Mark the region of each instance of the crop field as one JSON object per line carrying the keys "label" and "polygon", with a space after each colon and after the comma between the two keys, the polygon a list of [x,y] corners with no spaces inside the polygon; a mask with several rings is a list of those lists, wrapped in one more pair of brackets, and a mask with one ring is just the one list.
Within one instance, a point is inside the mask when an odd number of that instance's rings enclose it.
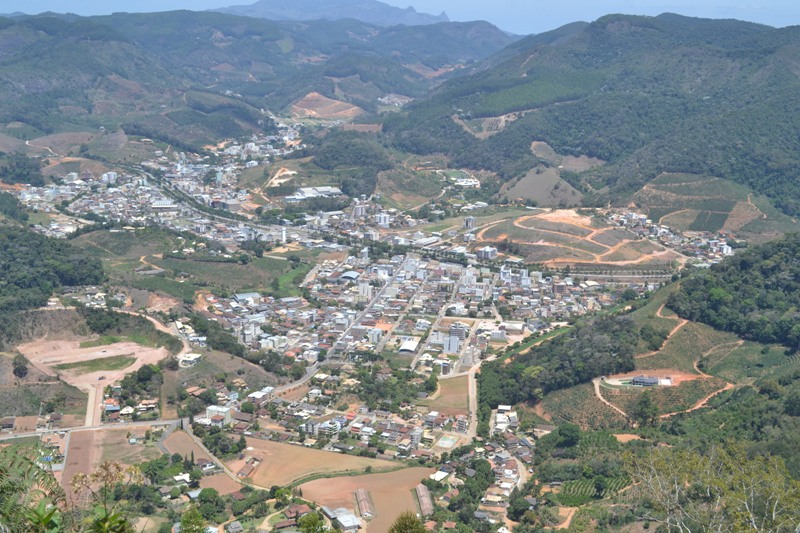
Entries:
{"label": "crop field", "polygon": [[467,375],[455,378],[447,379],[440,379],[438,395],[435,399],[419,402],[420,405],[426,406],[431,410],[439,411],[441,413],[450,416],[461,414],[468,414],[467,398],[468,390],[468,380]]}
{"label": "crop field", "polygon": [[[253,482],[257,485],[268,487],[275,485],[285,486],[304,479],[320,477],[332,477],[357,472],[364,472],[367,467],[371,467],[373,471],[391,470],[398,466],[394,463],[382,460],[346,455],[299,446],[255,439],[247,439],[248,448],[244,456],[256,458],[261,461],[252,476]],[[235,473],[240,468],[242,461],[230,461],[228,465]]]}
{"label": "crop field", "polygon": [[599,401],[594,394],[593,386],[590,382],[566,389],[555,391],[545,395],[542,404],[544,411],[551,416],[555,422],[563,421],[575,423],[585,429],[596,429],[619,428],[625,427],[627,422],[623,416],[615,410]]}
{"label": "crop field", "polygon": [[510,240],[520,248],[519,255],[524,255],[528,262],[555,266],[591,264],[623,267],[627,269],[631,265],[664,265],[680,259],[679,255],[650,240],[641,239],[629,231],[609,225],[602,220],[581,215],[572,209],[571,210],[543,211],[486,225],[476,235],[476,246]]}
{"label": "crop field", "polygon": [[734,334],[718,331],[704,324],[689,322],[671,337],[657,354],[647,357],[642,357],[635,359],[636,371],[642,371],[654,369],[672,368],[691,373],[695,373],[694,362],[701,358],[703,354],[721,344],[736,342],[737,338]]}
{"label": "crop field", "polygon": [[[592,500],[596,493],[595,483],[593,479],[583,479],[579,480],[571,480],[564,483],[558,494],[558,500],[563,505],[572,507],[582,505]],[[615,494],[630,483],[629,479],[620,477],[608,479],[607,484],[601,495],[602,499]]]}
{"label": "crop field", "polygon": [[435,470],[417,467],[404,469],[389,473],[364,475],[311,481],[301,485],[303,497],[321,505],[331,508],[344,507],[353,509],[355,505],[354,492],[360,488],[368,491],[373,502],[376,516],[368,522],[366,528],[367,533],[382,533],[387,532],[398,515],[406,511],[418,512],[417,505],[412,489]]}
{"label": "crop field", "polygon": [[714,377],[685,381],[673,386],[659,386],[646,388],[638,387],[628,387],[610,390],[603,387],[603,396],[609,401],[627,413],[633,412],[641,394],[647,389],[650,393],[654,402],[657,406],[659,415],[690,409],[703,399],[713,393],[724,388],[727,384],[724,380]]}
{"label": "crop field", "polygon": [[537,205],[548,206],[571,206],[580,205],[583,197],[582,193],[562,179],[557,169],[540,166],[518,179],[510,181],[501,188],[500,195],[513,199],[521,198],[535,201]]}
{"label": "crop field", "polygon": [[733,344],[721,345],[715,350],[705,355],[703,359],[706,372],[735,383],[751,384],[757,379],[767,376],[776,378],[789,373],[800,367],[797,363],[798,357],[787,355],[785,347],[777,345],[765,345],[757,343],[741,341]]}
{"label": "crop field", "polygon": [[767,199],[756,194],[746,187],[720,178],[688,174],[662,174],[637,193],[634,198],[637,204],[644,208],[653,221],[681,230],[716,232],[720,230],[745,233],[745,238],[759,242],[769,238],[758,233],[775,235],[798,229],[797,223],[775,209]]}

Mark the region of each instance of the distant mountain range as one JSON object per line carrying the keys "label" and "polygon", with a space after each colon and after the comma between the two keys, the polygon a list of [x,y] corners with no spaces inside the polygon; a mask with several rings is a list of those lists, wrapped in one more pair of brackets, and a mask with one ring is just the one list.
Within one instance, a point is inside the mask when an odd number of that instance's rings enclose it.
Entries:
{"label": "distant mountain range", "polygon": [[353,19],[381,26],[405,25],[410,26],[425,25],[450,21],[444,12],[437,16],[418,12],[412,7],[404,9],[389,5],[376,0],[260,0],[253,4],[234,6],[213,10],[218,12],[274,20],[291,20],[296,21]]}
{"label": "distant mountain range", "polygon": [[[55,131],[127,125],[131,130],[192,148],[222,137],[238,136],[258,126],[262,108],[279,113],[311,92],[346,101],[369,111],[377,111],[378,98],[392,93],[421,98],[434,86],[503,48],[515,40],[487,22],[479,22],[383,27],[354,20],[276,21],[211,12],[178,11],[146,14],[117,14],[99,17],[51,14],[0,19],[0,132],[30,137]],[[7,130],[1,125],[14,122],[18,127]]]}

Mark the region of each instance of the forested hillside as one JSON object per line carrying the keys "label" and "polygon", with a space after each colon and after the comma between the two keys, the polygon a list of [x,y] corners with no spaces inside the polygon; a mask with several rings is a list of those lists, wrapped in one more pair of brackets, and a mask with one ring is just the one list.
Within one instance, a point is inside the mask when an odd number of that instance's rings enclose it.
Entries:
{"label": "forested hillside", "polygon": [[734,332],[744,338],[766,343],[782,343],[795,352],[800,350],[800,255],[800,240],[795,233],[778,240],[743,251],[706,271],[698,272],[682,282],[679,291],[670,296],[668,303],[669,307],[685,318],[706,323],[718,329]]}
{"label": "forested hillside", "polygon": [[392,92],[414,97],[423,96],[438,80],[422,74],[449,65],[464,65],[489,56],[515,40],[488,23],[441,23],[421,29],[404,27],[384,28],[357,21],[278,22],[209,12],[177,11],[153,14],[123,14],[85,18],[61,14],[0,20],[0,97],[0,123],[17,122],[24,126],[13,129],[29,137],[64,130],[123,126],[126,132],[162,139],[192,150],[223,137],[236,137],[271,126],[260,111],[267,108],[276,113],[313,90],[375,111],[378,97]]}
{"label": "forested hillside", "polygon": [[[793,129],[800,117],[800,104],[794,96],[800,89],[800,79],[793,63],[800,45],[800,28],[775,29],[745,22],[702,20],[667,14],[652,18],[618,15],[606,16],[587,26],[575,25],[520,41],[488,61],[477,74],[444,84],[429,99],[416,103],[407,114],[386,119],[385,129],[397,147],[417,153],[445,152],[453,157],[456,164],[497,171],[507,179],[532,164],[531,141],[547,141],[558,153],[596,157],[609,163],[576,179],[591,203],[624,202],[632,193],[662,172],[697,173],[731,179],[766,194],[787,213],[800,213],[796,168],[800,162],[800,141]],[[469,121],[520,111],[523,115],[486,140],[478,140],[453,120]]]}
{"label": "forested hillside", "polygon": [[508,363],[500,360],[483,364],[479,376],[480,406],[482,420],[488,419],[488,413],[499,404],[536,403],[547,393],[585,383],[596,377],[634,370],[633,357],[642,343],[648,346],[659,346],[665,335],[649,326],[641,326],[629,316],[616,317],[602,317],[578,324],[570,331],[531,349]]}
{"label": "forested hillside", "polygon": [[53,291],[65,285],[84,285],[101,283],[104,278],[102,266],[98,260],[89,257],[72,247],[69,243],[45,237],[26,229],[0,225],[0,312],[6,313],[19,310],[31,309],[45,305]]}

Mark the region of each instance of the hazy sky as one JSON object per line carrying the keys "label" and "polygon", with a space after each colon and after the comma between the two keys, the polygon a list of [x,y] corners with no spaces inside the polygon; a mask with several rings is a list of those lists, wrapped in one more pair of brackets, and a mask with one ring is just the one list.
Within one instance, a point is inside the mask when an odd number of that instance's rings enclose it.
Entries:
{"label": "hazy sky", "polygon": [[[690,16],[712,18],[736,18],[780,27],[800,24],[800,3],[796,0],[558,0],[554,1],[532,0],[383,0],[384,2],[402,7],[412,5],[419,11],[437,14],[444,10],[453,21],[488,20],[505,30],[520,34],[546,31],[577,20],[590,21],[609,13],[656,15],[667,11]],[[0,0],[0,12],[14,12],[37,13],[45,11],[70,12],[83,15],[106,14],[114,11],[147,12],[175,9],[203,10],[231,5],[252,3],[256,0]]]}

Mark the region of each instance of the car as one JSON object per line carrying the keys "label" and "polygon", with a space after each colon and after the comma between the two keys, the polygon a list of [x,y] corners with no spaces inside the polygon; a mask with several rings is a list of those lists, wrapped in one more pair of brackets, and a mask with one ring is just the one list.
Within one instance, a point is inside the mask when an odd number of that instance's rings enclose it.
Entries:
{"label": "car", "polygon": [[106,378],[106,376],[102,375],[104,376],[99,376],[98,379],[98,381],[103,380],[107,379]]}

